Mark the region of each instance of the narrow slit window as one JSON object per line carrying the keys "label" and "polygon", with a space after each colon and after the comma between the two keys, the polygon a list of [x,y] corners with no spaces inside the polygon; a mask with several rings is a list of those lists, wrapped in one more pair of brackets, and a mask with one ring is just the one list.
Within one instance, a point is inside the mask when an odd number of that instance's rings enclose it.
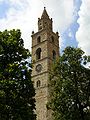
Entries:
{"label": "narrow slit window", "polygon": [[56,58],[56,52],[53,50],[52,54],[53,52],[53,60],[57,59]]}
{"label": "narrow slit window", "polygon": [[41,41],[41,39],[40,35],[37,39],[37,43],[40,43]]}
{"label": "narrow slit window", "polygon": [[39,87],[40,87],[41,83],[39,79],[36,83],[36,86]]}

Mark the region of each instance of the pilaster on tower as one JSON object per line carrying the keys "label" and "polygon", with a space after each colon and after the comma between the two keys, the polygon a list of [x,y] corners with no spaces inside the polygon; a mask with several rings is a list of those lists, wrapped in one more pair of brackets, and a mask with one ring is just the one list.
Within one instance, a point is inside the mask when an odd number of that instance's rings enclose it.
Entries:
{"label": "pilaster on tower", "polygon": [[52,30],[52,18],[50,19],[45,7],[44,8],[41,18],[38,18],[38,31],[40,31],[44,29],[49,30],[53,31]]}

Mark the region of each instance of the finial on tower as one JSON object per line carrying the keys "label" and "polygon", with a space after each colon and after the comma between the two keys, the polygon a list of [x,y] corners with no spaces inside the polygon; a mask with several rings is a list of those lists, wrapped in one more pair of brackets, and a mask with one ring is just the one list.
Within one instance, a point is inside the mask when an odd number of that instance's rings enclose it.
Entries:
{"label": "finial on tower", "polygon": [[47,7],[44,7],[44,11],[46,8]]}

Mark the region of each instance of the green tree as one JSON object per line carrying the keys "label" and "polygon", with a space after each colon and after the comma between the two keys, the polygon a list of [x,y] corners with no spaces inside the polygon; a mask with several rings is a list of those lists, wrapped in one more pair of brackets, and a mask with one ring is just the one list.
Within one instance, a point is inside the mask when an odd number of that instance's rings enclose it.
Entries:
{"label": "green tree", "polygon": [[0,32],[0,120],[35,120],[36,118],[36,116],[34,112],[35,106],[35,102],[34,95],[35,97],[35,92],[32,81],[31,80],[31,65],[27,60],[30,56],[29,50],[25,49],[24,46],[23,39],[21,38],[21,34],[20,30],[13,30],[15,29],[8,31],[6,30],[2,32]]}
{"label": "green tree", "polygon": [[89,58],[88,56],[84,56],[84,52],[79,48],[67,47],[63,52],[63,54],[61,55],[59,60],[53,65],[52,70],[50,74],[51,94],[51,100],[49,104],[53,112],[54,120],[90,120],[90,69],[85,67],[88,62]]}

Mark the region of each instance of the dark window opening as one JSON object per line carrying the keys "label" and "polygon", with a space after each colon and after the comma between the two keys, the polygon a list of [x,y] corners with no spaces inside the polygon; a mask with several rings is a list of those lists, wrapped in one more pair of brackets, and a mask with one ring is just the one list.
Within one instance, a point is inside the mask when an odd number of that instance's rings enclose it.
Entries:
{"label": "dark window opening", "polygon": [[36,51],[36,60],[41,59],[41,48],[38,48]]}
{"label": "dark window opening", "polygon": [[37,43],[40,43],[41,41],[41,39],[40,35],[37,39]]}
{"label": "dark window opening", "polygon": [[42,26],[40,26],[39,29],[40,31],[42,28]]}
{"label": "dark window opening", "polygon": [[56,58],[56,53],[53,49],[53,60],[57,59]]}
{"label": "dark window opening", "polygon": [[36,84],[37,87],[40,87],[41,83],[39,79]]}

